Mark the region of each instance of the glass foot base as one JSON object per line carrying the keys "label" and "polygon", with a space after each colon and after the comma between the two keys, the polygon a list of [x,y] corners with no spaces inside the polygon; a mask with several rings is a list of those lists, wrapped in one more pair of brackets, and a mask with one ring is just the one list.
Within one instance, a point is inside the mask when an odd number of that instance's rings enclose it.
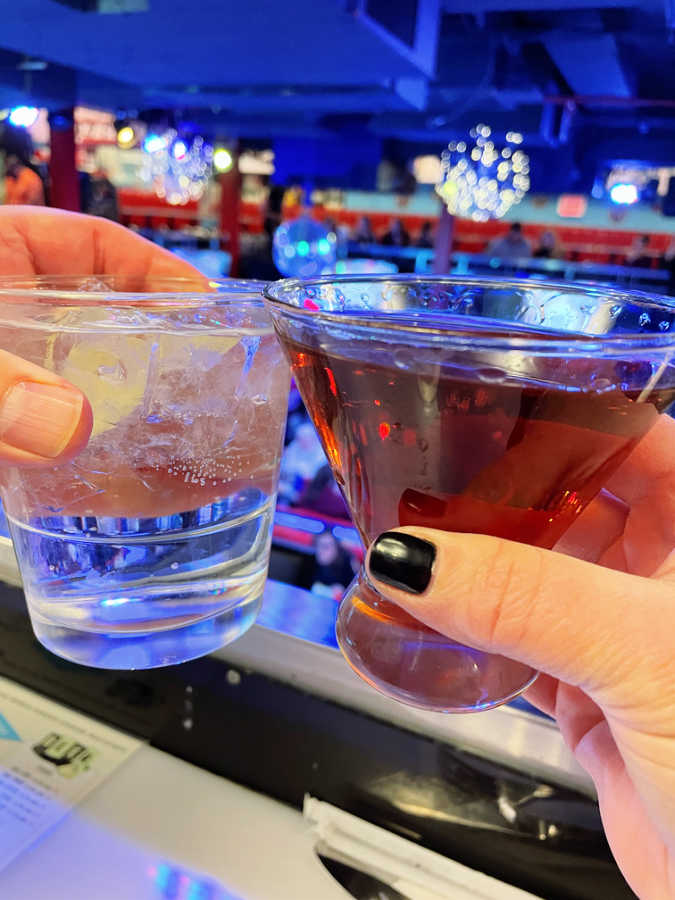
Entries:
{"label": "glass foot base", "polygon": [[255,597],[238,598],[236,603],[208,618],[179,627],[155,631],[103,633],[80,630],[49,622],[33,611],[31,617],[34,633],[42,645],[54,654],[73,662],[92,667],[108,669],[147,669],[177,664],[206,655],[236,640],[254,623],[262,604],[262,595]]}
{"label": "glass foot base", "polygon": [[338,642],[345,657],[356,673],[378,691],[400,702],[419,708],[447,713],[481,711],[500,705],[516,697],[536,679],[537,671],[528,666],[505,657],[466,647],[424,625],[379,595],[367,581],[363,571],[351,585],[340,606],[336,628]]}

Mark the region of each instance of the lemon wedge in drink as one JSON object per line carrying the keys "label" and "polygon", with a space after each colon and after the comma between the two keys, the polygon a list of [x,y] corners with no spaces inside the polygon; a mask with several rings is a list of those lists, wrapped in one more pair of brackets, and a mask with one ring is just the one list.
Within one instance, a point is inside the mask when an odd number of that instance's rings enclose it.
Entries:
{"label": "lemon wedge in drink", "polygon": [[[193,335],[152,335],[134,334],[86,337],[78,339],[58,368],[61,376],[82,390],[91,404],[94,416],[92,439],[105,433],[139,409],[141,416],[146,417],[158,408],[166,407],[171,401],[171,386],[160,382],[172,374],[183,373],[182,381],[194,388],[195,395],[193,403],[197,403],[199,382],[207,371],[224,365],[224,356],[239,342],[241,335],[236,333],[228,337],[213,334]],[[238,375],[243,361],[232,362]]]}
{"label": "lemon wedge in drink", "polygon": [[132,413],[143,403],[153,356],[157,355],[158,342],[143,335],[112,335],[108,337],[80,340],[72,347],[60,369],[60,375],[83,391],[91,404],[94,416],[92,438],[106,432]]}

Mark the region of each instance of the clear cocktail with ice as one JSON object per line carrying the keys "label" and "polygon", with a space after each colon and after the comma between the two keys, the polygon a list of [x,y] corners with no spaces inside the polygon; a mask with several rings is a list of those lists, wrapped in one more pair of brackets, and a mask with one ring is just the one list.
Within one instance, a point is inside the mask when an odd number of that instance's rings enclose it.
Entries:
{"label": "clear cocktail with ice", "polygon": [[268,565],[272,522],[289,382],[288,370],[255,283],[191,283],[164,279],[139,284],[103,276],[93,279],[34,278],[20,282],[0,280],[0,347],[53,371],[81,389],[92,404],[94,423],[89,445],[71,462],[46,469],[3,469],[2,496],[13,539],[35,634],[51,651],[82,664],[110,668],[144,668],[180,662],[209,652],[235,639],[252,624],[259,608]]}

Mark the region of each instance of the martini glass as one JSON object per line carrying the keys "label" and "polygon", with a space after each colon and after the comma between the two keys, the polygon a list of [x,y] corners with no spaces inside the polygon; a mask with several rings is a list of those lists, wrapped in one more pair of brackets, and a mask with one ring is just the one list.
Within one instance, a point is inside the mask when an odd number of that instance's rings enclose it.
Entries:
{"label": "martini glass", "polygon": [[[265,290],[275,327],[290,360],[294,376],[362,538],[367,544],[385,530],[404,525],[428,526],[450,531],[482,533],[552,549],[675,398],[675,302],[600,286],[447,278],[335,276],[309,281],[279,281]],[[341,603],[337,625],[338,642],[351,667],[376,689],[406,704],[438,711],[457,712],[490,708],[517,696],[537,675],[525,664],[459,644],[422,624],[377,593],[362,568]]]}

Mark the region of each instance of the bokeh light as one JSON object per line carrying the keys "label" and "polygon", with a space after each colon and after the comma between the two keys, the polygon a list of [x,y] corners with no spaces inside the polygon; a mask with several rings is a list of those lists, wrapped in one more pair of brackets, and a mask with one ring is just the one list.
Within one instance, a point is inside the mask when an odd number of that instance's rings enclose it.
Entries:
{"label": "bokeh light", "polygon": [[183,140],[178,139],[173,143],[172,148],[172,155],[176,160],[180,160],[184,159],[188,151],[187,146]]}
{"label": "bokeh light", "polygon": [[631,205],[637,203],[639,199],[639,194],[638,187],[633,183],[619,183],[613,184],[609,191],[610,198],[613,203],[621,205]]}
{"label": "bokeh light", "polygon": [[[443,200],[451,214],[481,222],[503,217],[511,207],[520,202],[530,187],[530,159],[522,150],[505,147],[500,150],[490,138],[492,133],[489,125],[479,124],[469,132],[474,143],[468,145],[465,141],[451,142],[441,156],[441,178],[435,190]],[[516,146],[524,140],[519,132],[508,132],[505,138]]]}
{"label": "bokeh light", "polygon": [[122,126],[117,133],[117,141],[119,146],[123,149],[127,149],[132,147],[136,141],[137,137],[134,128],[130,125]]}
{"label": "bokeh light", "polygon": [[150,133],[146,137],[143,143],[143,148],[146,153],[154,153],[159,152],[165,149],[167,145],[167,141],[164,137],[154,133]]}
{"label": "bokeh light", "polygon": [[165,199],[170,205],[183,205],[192,200],[197,200],[203,195],[213,170],[213,148],[199,136],[188,138],[179,138],[174,130],[171,129],[162,134],[148,134],[143,143],[144,156],[143,177],[145,181],[152,184],[158,197]]}
{"label": "bokeh light", "polygon": [[213,156],[213,164],[216,171],[220,173],[224,173],[230,170],[233,164],[233,158],[231,153],[226,147],[219,147],[215,149]]}
{"label": "bokeh light", "polygon": [[9,114],[9,120],[12,125],[16,127],[22,127],[29,128],[35,124],[40,111],[35,107],[23,106],[19,106],[12,109]]}

